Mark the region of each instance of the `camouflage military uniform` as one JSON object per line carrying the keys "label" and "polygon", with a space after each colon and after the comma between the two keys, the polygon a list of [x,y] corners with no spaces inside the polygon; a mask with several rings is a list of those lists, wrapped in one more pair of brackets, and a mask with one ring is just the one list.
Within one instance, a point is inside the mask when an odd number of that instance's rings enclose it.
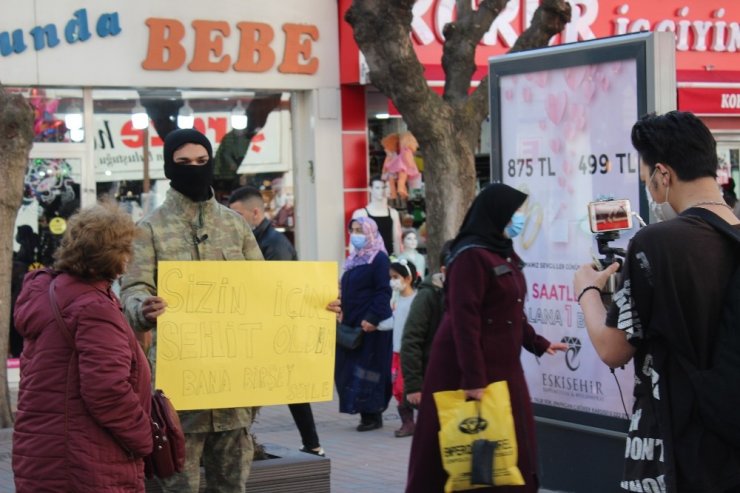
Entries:
{"label": "camouflage military uniform", "polygon": [[[154,375],[154,360],[156,352],[156,325],[148,322],[142,315],[142,301],[157,293],[157,260],[262,260],[263,256],[249,227],[242,217],[220,204],[213,198],[203,202],[194,202],[175,190],[170,188],[164,203],[138,223],[141,234],[135,241],[133,257],[121,282],[121,293],[125,314],[136,331],[154,330],[153,343],[149,353]],[[186,437],[187,458],[185,472],[163,482],[164,490],[181,493],[198,490],[200,456],[203,456],[210,491],[229,492],[242,492],[250,468],[252,457],[252,443],[247,433],[252,421],[251,407],[178,412]]]}

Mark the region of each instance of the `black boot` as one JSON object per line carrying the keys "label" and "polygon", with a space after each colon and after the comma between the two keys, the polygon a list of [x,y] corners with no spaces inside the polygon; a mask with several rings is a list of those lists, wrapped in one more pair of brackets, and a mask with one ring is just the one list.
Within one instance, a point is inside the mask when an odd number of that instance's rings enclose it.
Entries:
{"label": "black boot", "polygon": [[369,431],[377,429],[382,428],[383,424],[382,417],[382,413],[361,413],[361,423],[356,427],[357,431],[362,432]]}
{"label": "black boot", "polygon": [[394,431],[395,437],[403,437],[412,436],[414,432],[415,426],[414,419],[413,408],[407,405],[398,405],[398,412],[402,423],[399,429]]}

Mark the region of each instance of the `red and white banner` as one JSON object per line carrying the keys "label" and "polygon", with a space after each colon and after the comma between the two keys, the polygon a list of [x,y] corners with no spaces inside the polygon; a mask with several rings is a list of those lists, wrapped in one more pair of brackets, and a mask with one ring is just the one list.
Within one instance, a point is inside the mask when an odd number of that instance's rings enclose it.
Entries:
{"label": "red and white banner", "polygon": [[[676,35],[676,66],[678,70],[723,71],[737,71],[740,65],[738,58],[740,51],[740,3],[736,0],[672,0],[650,1],[626,0],[568,0],[572,7],[572,18],[562,33],[552,38],[552,44],[569,43],[643,31],[671,31]],[[456,18],[455,0],[419,0],[414,4],[411,34],[414,49],[425,69],[425,78],[430,81],[443,81],[445,76],[441,66],[444,26]],[[498,15],[481,41],[476,52],[476,64],[478,68],[474,75],[474,80],[479,80],[487,74],[487,62],[490,57],[504,54],[513,46],[519,36],[530,24],[532,16],[540,4],[540,0],[510,0],[503,11]],[[359,56],[357,47],[351,37],[351,30],[346,22],[341,23],[342,34],[341,57],[343,65],[357,67]],[[342,70],[342,83],[360,82],[360,69],[355,75]],[[340,0],[345,10],[350,0]]]}
{"label": "red and white banner", "polygon": [[[133,128],[129,114],[107,114],[95,116],[96,129],[94,133],[95,145],[94,158],[97,182],[143,179],[144,132]],[[285,172],[292,168],[290,130],[290,113],[286,111],[274,111],[270,115],[264,128],[253,138],[244,161],[237,173]],[[199,114],[195,119],[194,127],[209,138],[212,144],[214,155],[223,138],[229,130],[229,112]],[[163,141],[150,126],[149,137],[149,174],[152,179],[164,179]]]}
{"label": "red and white banner", "polygon": [[683,87],[678,89],[678,106],[684,111],[688,111],[702,115],[740,115],[740,87],[734,88]]}

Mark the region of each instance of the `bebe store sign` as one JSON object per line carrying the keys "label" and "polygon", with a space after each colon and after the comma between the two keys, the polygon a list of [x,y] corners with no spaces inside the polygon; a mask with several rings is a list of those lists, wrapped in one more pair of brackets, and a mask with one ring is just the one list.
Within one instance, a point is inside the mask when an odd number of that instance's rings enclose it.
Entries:
{"label": "bebe store sign", "polygon": [[178,4],[175,10],[169,2],[97,0],[93,2],[53,2],[49,0],[0,0],[0,73],[7,85],[135,86],[140,87],[248,87],[254,89],[307,89],[336,86],[338,69],[335,53],[336,41],[331,39],[336,30],[336,21],[320,14],[337,7],[330,0],[303,1],[295,0],[267,3],[257,0],[219,0]]}
{"label": "bebe store sign", "polygon": [[[663,0],[659,2],[646,2],[638,0],[568,0],[572,8],[572,18],[561,35],[554,37],[554,43],[567,43],[643,31],[668,31],[676,33],[677,69],[736,70],[740,62],[737,55],[740,51],[740,2],[733,0]],[[455,0],[418,0],[413,6],[412,36],[416,50],[424,64],[440,64],[443,26],[455,18]],[[540,2],[536,0],[510,0],[484,36],[476,54],[477,65],[485,67],[489,56],[505,53],[513,46],[521,32],[528,27],[531,19]]]}

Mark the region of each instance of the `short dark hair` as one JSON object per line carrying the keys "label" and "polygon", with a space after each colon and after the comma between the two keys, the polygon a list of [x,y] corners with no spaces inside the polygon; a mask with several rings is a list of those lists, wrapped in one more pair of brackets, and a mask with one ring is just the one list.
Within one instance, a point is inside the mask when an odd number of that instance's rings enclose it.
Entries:
{"label": "short dark hair", "polygon": [[263,203],[264,201],[260,190],[255,187],[251,186],[244,186],[233,191],[229,197],[228,202],[229,205],[238,202],[245,202],[253,198],[259,198]]}
{"label": "short dark hair", "polygon": [[370,188],[372,188],[373,183],[377,181],[382,182],[380,183],[385,183],[386,180],[383,180],[381,176],[382,175],[374,175],[370,177],[368,184]]}
{"label": "short dark hair", "polygon": [[718,162],[716,151],[716,141],[704,123],[691,112],[672,111],[661,115],[651,113],[643,116],[634,124],[631,134],[632,143],[642,159],[652,171],[658,162],[670,166],[681,180],[690,181],[704,177],[716,177]]}

